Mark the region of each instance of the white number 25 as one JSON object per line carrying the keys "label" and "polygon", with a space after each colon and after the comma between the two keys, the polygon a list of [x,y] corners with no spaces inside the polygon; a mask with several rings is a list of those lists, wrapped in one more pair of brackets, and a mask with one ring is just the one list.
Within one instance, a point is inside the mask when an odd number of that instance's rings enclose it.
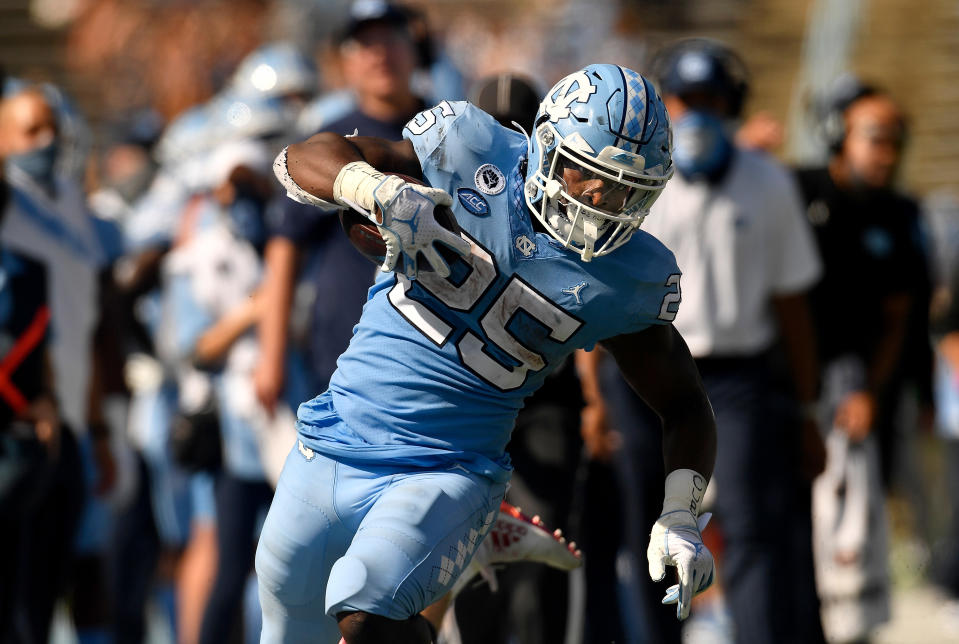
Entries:
{"label": "white number 25", "polygon": [[[514,274],[501,289],[479,321],[484,338],[468,330],[457,340],[456,347],[462,363],[481,378],[504,391],[515,389],[523,385],[529,371],[539,371],[547,365],[544,357],[525,345],[507,330],[506,325],[518,311],[522,310],[549,329],[549,338],[559,343],[569,339],[582,323]],[[420,285],[450,309],[469,312],[494,283],[498,271],[491,254],[464,234],[471,243],[471,272],[460,285],[430,273],[422,273],[418,279]],[[397,273],[397,282],[389,294],[389,300],[397,311],[437,346],[442,346],[453,333],[454,327],[421,303],[407,296],[413,282]],[[505,365],[490,354],[487,345],[494,345],[517,362],[518,366]]]}

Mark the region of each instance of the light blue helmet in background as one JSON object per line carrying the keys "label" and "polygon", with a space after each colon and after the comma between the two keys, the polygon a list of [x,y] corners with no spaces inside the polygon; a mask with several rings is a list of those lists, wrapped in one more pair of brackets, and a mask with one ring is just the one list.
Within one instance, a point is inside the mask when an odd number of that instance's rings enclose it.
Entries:
{"label": "light blue helmet in background", "polygon": [[661,99],[650,82],[635,71],[612,64],[594,64],[565,77],[550,90],[540,105],[530,141],[525,196],[528,207],[553,237],[580,254],[583,261],[606,254],[626,243],[640,225],[673,172],[671,157],[672,142],[669,119]]}
{"label": "light blue helmet in background", "polygon": [[289,133],[295,124],[297,111],[281,98],[262,95],[244,95],[233,92],[226,92],[218,95],[208,104],[211,116],[219,130],[219,141],[230,140],[241,138],[270,138]]}
{"label": "light blue helmet in background", "polygon": [[307,98],[315,94],[318,89],[318,75],[314,64],[293,45],[286,42],[273,42],[262,46],[246,56],[241,62],[234,73],[229,84],[229,92],[242,96],[253,96],[258,95],[274,98],[297,95]]}
{"label": "light blue helmet in background", "polygon": [[155,154],[156,160],[163,166],[178,164],[210,150],[220,137],[219,128],[207,104],[194,106],[182,112],[165,127],[156,145]]}

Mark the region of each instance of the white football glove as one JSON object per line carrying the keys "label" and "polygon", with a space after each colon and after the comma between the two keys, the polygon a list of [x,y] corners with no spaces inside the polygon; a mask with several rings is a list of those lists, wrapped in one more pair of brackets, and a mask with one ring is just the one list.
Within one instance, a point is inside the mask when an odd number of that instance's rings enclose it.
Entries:
{"label": "white football glove", "polygon": [[433,216],[436,206],[452,206],[452,197],[443,190],[410,183],[395,175],[385,175],[365,162],[354,162],[343,167],[334,184],[334,197],[338,203],[355,209],[376,224],[385,241],[387,252],[381,269],[385,271],[397,270],[398,259],[403,258],[402,274],[414,278],[418,270],[418,256],[421,252],[439,277],[447,277],[451,270],[436,246],[440,243],[464,257],[470,253],[469,242],[440,225]]}
{"label": "white football glove", "polygon": [[679,583],[668,588],[662,604],[677,603],[677,618],[683,620],[688,617],[692,598],[705,590],[712,584],[714,577],[714,564],[712,555],[702,542],[701,532],[711,515],[707,513],[698,518],[693,513],[699,511],[706,486],[706,479],[693,470],[681,469],[670,473],[666,480],[666,491],[662,514],[652,528],[647,554],[650,577],[656,582],[664,578],[667,566],[676,566]]}

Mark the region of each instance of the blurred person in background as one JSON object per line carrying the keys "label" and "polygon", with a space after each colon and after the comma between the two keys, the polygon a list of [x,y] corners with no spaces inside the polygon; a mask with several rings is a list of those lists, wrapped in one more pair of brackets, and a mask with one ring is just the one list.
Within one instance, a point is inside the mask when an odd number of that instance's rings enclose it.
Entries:
{"label": "blurred person in background", "polygon": [[138,115],[130,122],[119,122],[107,127],[107,141],[96,154],[95,183],[88,197],[89,206],[100,218],[115,222],[121,230],[134,205],[151,184],[157,169],[157,163],[153,157],[152,150],[161,131],[161,125],[155,113],[147,111]]}
{"label": "blurred person in background", "polygon": [[[936,293],[932,310],[933,336],[935,343],[935,388],[936,428],[942,449],[946,490],[951,491],[959,489],[959,243],[959,203],[954,194],[941,193],[932,196],[922,205],[929,217],[937,254]],[[945,593],[947,600],[942,608],[942,616],[947,626],[955,632],[959,632],[959,502],[956,495],[948,494],[947,529],[933,553],[932,579]]]}
{"label": "blurred person in background", "polygon": [[[928,312],[930,282],[917,202],[894,187],[906,134],[906,119],[901,109],[885,91],[847,75],[836,81],[823,122],[830,154],[827,167],[800,169],[797,174],[826,270],[825,278],[811,295],[824,365],[843,354],[853,353],[862,361],[866,377],[863,389],[846,394],[837,411],[836,424],[846,428],[853,440],[860,440],[876,428],[881,451],[883,481],[888,484],[892,471],[894,418],[907,357],[911,353],[926,364],[915,370],[928,385],[928,318],[912,319],[918,311]],[[851,311],[838,322],[832,314],[841,303]],[[856,284],[855,292],[849,293],[848,284]]]}
{"label": "blurred person in background", "polygon": [[[262,142],[228,140],[213,151],[208,162],[211,190],[194,198],[181,219],[172,250],[164,259],[162,270],[168,308],[165,317],[177,327],[161,351],[166,363],[177,372],[181,410],[212,406],[221,445],[222,467],[216,476],[216,512],[217,558],[215,580],[204,611],[200,642],[220,642],[228,639],[240,623],[242,597],[251,568],[258,524],[273,495],[261,461],[259,440],[268,428],[261,425],[267,415],[257,407],[251,390],[250,371],[256,359],[256,339],[248,332],[259,318],[261,301],[255,291],[260,278],[260,252],[265,238],[263,210],[273,188],[268,176],[272,156]],[[290,391],[300,401],[307,393],[296,388],[299,378],[289,377]],[[254,626],[246,641],[256,640],[258,629]],[[288,434],[284,449],[292,442],[292,434]]]}
{"label": "blurred person in background", "polygon": [[[47,275],[43,264],[17,251],[0,239],[0,337],[2,373],[0,377],[0,526],[0,642],[44,641],[48,632],[54,600],[62,592],[81,498],[64,495],[63,481],[76,490],[83,489],[75,442],[69,431],[62,432],[48,350],[50,308],[47,293]],[[6,146],[0,144],[0,226],[4,219],[12,190],[5,179]],[[46,515],[59,503],[65,519],[56,534],[45,533],[52,527]],[[0,97],[0,116],[6,107]]]}
{"label": "blurred person in background", "polygon": [[[231,361],[230,377],[221,376],[220,360],[213,360],[214,375],[194,367],[194,347],[216,346],[216,354],[231,355],[230,333],[241,334],[251,308],[231,316],[221,297],[219,308],[199,303],[191,286],[205,274],[208,295],[217,264],[229,269],[232,259],[249,258],[246,274],[257,281],[264,231],[262,208],[273,187],[252,171],[239,172],[232,181],[231,154],[259,149],[258,159],[272,158],[272,147],[295,118],[296,110],[315,85],[311,67],[281,46],[282,57],[272,48],[251,54],[228,89],[209,102],[190,109],[168,126],[155,147],[160,166],[151,187],[137,200],[125,222],[129,255],[127,291],[135,296],[148,336],[130,361],[134,393],[130,431],[144,461],[144,484],[139,499],[122,519],[117,594],[121,608],[119,641],[141,641],[145,629],[144,608],[152,586],[180,642],[194,642],[203,638],[218,637],[230,631],[249,571],[256,530],[242,527],[256,518],[257,509],[271,495],[255,454],[262,446],[246,421],[229,412],[238,405],[215,405],[228,383],[249,383],[249,375]],[[240,247],[257,249],[232,256],[222,242],[235,236]],[[283,76],[288,62],[296,72],[291,79]],[[228,523],[224,530],[215,530],[216,521]],[[260,86],[242,84],[254,77]],[[207,325],[214,339],[204,339]],[[227,333],[217,324],[222,315]],[[246,628],[255,636],[257,625]],[[246,299],[245,290],[234,298]]]}
{"label": "blurred person in background", "polygon": [[[50,555],[46,565],[31,576],[47,596],[32,603],[41,619],[32,624],[35,638],[45,639],[54,598],[59,589],[47,578],[66,562],[62,543],[71,544],[77,551],[73,608],[79,636],[96,638],[104,634],[111,616],[106,587],[105,553],[110,527],[110,509],[104,504],[118,492],[114,449],[119,429],[108,422],[102,403],[104,366],[95,347],[96,340],[108,337],[101,314],[103,275],[119,246],[116,231],[104,221],[91,216],[79,185],[70,177],[56,170],[61,144],[58,115],[55,109],[58,96],[40,87],[8,82],[0,114],[0,149],[7,158],[5,171],[11,192],[0,235],[6,245],[37,258],[46,268],[50,312],[53,388],[65,428],[60,437],[62,467],[75,468],[74,436],[76,432],[84,482],[61,481],[56,506],[47,510],[51,517],[36,516],[33,526],[48,541]],[[82,505],[81,521],[75,544],[71,543],[86,489],[87,502]],[[38,548],[44,547],[41,538],[32,542]]]}
{"label": "blurred person in background", "polygon": [[[281,197],[273,206],[269,216],[271,236],[265,254],[264,315],[259,327],[262,354],[255,375],[256,396],[265,407],[272,408],[283,391],[283,359],[289,340],[289,328],[299,264],[303,262],[307,287],[297,293],[311,300],[306,348],[313,393],[324,390],[335,368],[336,360],[346,348],[374,277],[367,260],[357,253],[341,230],[335,211],[327,212]],[[349,20],[338,41],[344,78],[356,95],[356,107],[323,129],[347,136],[358,130],[362,136],[377,136],[392,140],[401,139],[403,125],[426,105],[411,89],[411,79],[417,64],[417,55],[404,11],[392,4],[379,0],[359,0],[351,6]]]}
{"label": "blurred person in background", "polygon": [[464,100],[466,96],[466,84],[463,75],[447,54],[442,40],[430,27],[427,14],[420,7],[402,6],[401,8],[406,14],[418,56],[418,64],[412,80],[414,91],[432,105],[443,100]]}
{"label": "blurred person in background", "polygon": [[[127,435],[138,456],[139,481],[134,499],[120,508],[113,544],[114,567],[113,590],[117,613],[114,635],[118,644],[142,642],[147,634],[146,608],[149,601],[158,607],[164,627],[184,644],[197,643],[203,614],[216,571],[216,545],[213,473],[200,467],[194,472],[177,461],[172,439],[173,427],[182,411],[176,370],[164,358],[163,349],[174,344],[169,338],[177,333],[177,317],[169,312],[169,296],[163,287],[161,268],[193,196],[204,191],[203,170],[213,144],[222,134],[223,127],[206,104],[186,111],[163,130],[151,151],[158,167],[148,187],[133,199],[128,212],[120,217],[126,253],[115,271],[120,290],[133,314],[130,335],[125,338],[126,352],[125,379],[131,395]],[[126,197],[116,193],[110,201],[126,211]]]}
{"label": "blurred person in background", "polygon": [[718,576],[732,620],[735,641],[746,643],[813,642],[822,640],[813,581],[808,483],[822,470],[823,449],[814,415],[818,378],[813,330],[805,294],[820,276],[821,266],[809,224],[804,220],[799,193],[789,172],[765,154],[737,147],[732,136],[748,92],[748,71],[739,56],[723,43],[705,39],[686,39],[666,47],[653,62],[674,131],[676,175],[652,208],[642,227],[673,251],[683,272],[682,309],[674,323],[690,347],[716,415],[718,439],[714,509],[723,544]]}
{"label": "blurred person in background", "polygon": [[[830,155],[827,167],[801,169],[797,174],[824,267],[824,277],[810,295],[823,369],[823,427],[829,430],[827,470],[814,486],[815,534],[818,584],[823,604],[823,625],[831,642],[866,638],[874,627],[889,619],[888,531],[883,500],[883,483],[889,480],[898,407],[908,363],[904,359],[908,352],[920,357],[929,353],[927,328],[929,278],[920,232],[917,202],[893,187],[906,135],[906,118],[897,103],[885,91],[848,76],[836,80],[824,124]],[[927,371],[919,380],[928,380],[928,359],[921,359],[927,366],[913,371]]]}

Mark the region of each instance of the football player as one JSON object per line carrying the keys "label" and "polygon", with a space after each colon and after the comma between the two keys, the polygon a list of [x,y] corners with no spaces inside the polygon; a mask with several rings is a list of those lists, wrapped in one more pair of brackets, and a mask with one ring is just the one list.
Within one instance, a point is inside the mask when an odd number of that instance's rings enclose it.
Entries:
{"label": "football player", "polygon": [[[663,578],[666,564],[677,567],[679,582],[665,597],[685,619],[693,595],[712,583],[713,559],[702,543],[698,515],[716,450],[713,414],[685,344],[671,325],[680,301],[679,272],[671,252],[638,228],[672,173],[669,117],[652,85],[636,72],[613,65],[591,65],[564,78],[549,91],[539,108],[531,138],[503,127],[471,104],[443,102],[411,119],[400,142],[322,133],[282,151],[274,168],[292,198],[329,208],[329,201],[367,214],[385,240],[384,274],[374,283],[348,350],[341,356],[327,391],[299,407],[298,441],[287,460],[259,544],[256,563],[264,614],[263,642],[326,641],[420,643],[435,641],[435,625],[418,613],[450,591],[495,520],[512,468],[505,450],[517,411],[555,365],[572,351],[601,342],[616,359],[629,382],[663,418],[666,476],[664,510],[652,530],[648,556],[651,577]],[[451,207],[460,230],[451,232],[434,215],[440,207]],[[426,187],[388,173],[399,173],[427,183]]]}

